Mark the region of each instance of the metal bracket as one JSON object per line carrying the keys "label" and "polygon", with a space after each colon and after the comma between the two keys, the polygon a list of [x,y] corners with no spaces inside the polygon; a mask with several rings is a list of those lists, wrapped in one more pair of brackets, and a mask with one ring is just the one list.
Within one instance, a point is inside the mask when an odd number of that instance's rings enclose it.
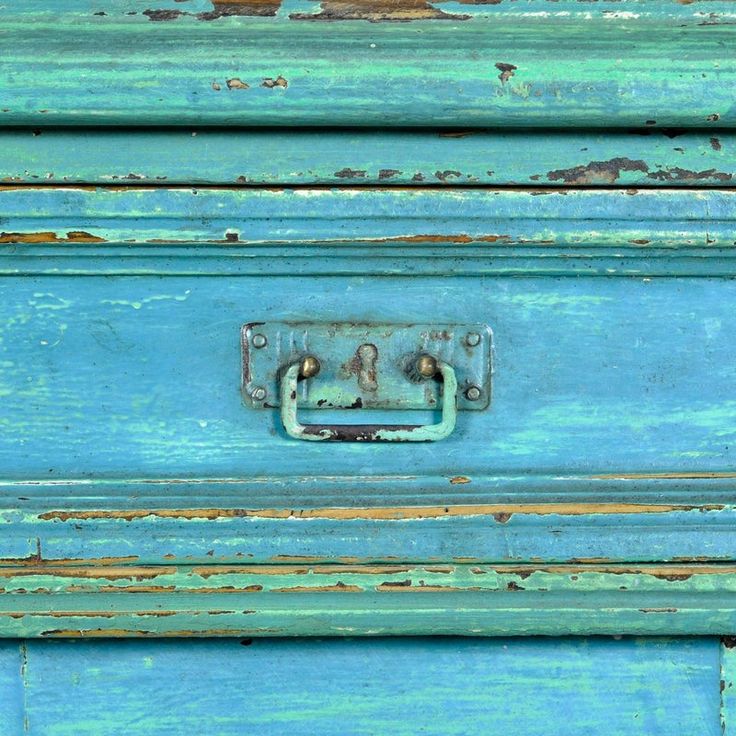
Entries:
{"label": "metal bracket", "polygon": [[243,369],[242,386],[245,403],[255,408],[272,408],[280,405],[279,385],[287,368],[307,356],[313,356],[319,360],[319,376],[313,380],[299,382],[296,397],[300,407],[306,409],[353,409],[357,408],[402,410],[437,409],[442,403],[441,384],[418,373],[415,368],[418,356],[428,355],[453,367],[458,383],[458,410],[481,410],[488,407],[491,399],[492,335],[490,327],[480,324],[388,324],[251,322],[242,327]]}

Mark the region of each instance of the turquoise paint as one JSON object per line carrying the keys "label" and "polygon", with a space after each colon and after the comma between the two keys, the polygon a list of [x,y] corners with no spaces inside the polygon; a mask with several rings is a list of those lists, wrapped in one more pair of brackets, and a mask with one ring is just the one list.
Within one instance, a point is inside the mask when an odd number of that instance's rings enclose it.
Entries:
{"label": "turquoise paint", "polygon": [[[157,23],[145,14],[96,16],[88,10],[50,15],[6,14],[0,32],[0,43],[9,50],[0,63],[0,124],[11,126],[110,125],[316,126],[399,127],[413,126],[538,127],[734,127],[736,117],[732,96],[736,70],[723,62],[724,50],[733,45],[734,31],[728,11],[704,25],[699,8],[652,18],[598,14],[591,18],[551,14],[481,16],[458,20],[372,23],[361,20],[328,23],[257,17],[220,19],[210,22],[187,16]],[[29,68],[45,71],[29,81]],[[505,64],[515,68],[512,75],[504,74]],[[704,4],[717,12],[725,6]]]}
{"label": "turquoise paint", "polygon": [[[0,180],[9,183],[181,184],[260,185],[343,185],[350,184],[390,186],[525,185],[535,187],[572,186],[727,186],[736,174],[736,141],[733,133],[722,130],[703,133],[689,131],[575,132],[452,131],[438,132],[403,131],[225,130],[202,128],[194,130],[147,130],[143,136],[130,129],[0,129]],[[468,9],[503,7],[467,5]]]}
{"label": "turquoise paint", "polygon": [[[124,730],[128,735],[197,733],[204,725],[222,736],[249,733],[276,734],[409,734],[520,733],[543,736],[598,733],[613,736],[680,734],[684,736],[715,736],[719,733],[719,648],[717,639],[634,639],[486,640],[410,639],[278,641],[262,640],[123,642],[28,642],[24,709],[30,736],[95,736]],[[17,656],[18,642],[6,642],[0,648]],[[20,736],[21,730],[8,730],[8,736]]]}

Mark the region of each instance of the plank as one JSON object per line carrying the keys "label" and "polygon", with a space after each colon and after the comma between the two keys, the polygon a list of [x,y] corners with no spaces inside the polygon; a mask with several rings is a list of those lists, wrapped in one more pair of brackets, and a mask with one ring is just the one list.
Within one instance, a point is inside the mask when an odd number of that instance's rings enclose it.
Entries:
{"label": "plank", "polygon": [[[273,561],[281,558],[442,561],[459,555],[476,561],[608,559],[615,560],[736,559],[733,537],[733,408],[730,403],[733,357],[733,191],[523,191],[320,189],[283,190],[20,188],[0,190],[4,211],[0,316],[4,413],[0,420],[0,466],[3,470],[1,558],[160,561],[168,554],[178,561]],[[444,321],[490,322],[495,332],[497,369],[492,407],[474,417],[462,412],[458,429],[437,452],[434,448],[308,447],[284,437],[274,412],[245,409],[240,394],[240,327],[253,319],[426,321],[429,293]],[[676,278],[680,256],[692,275]],[[532,261],[538,270],[519,275]]]}
{"label": "plank", "polygon": [[540,736],[597,734],[620,736],[676,733],[685,736],[714,736],[718,733],[718,642],[714,639],[594,639],[528,640],[406,639],[291,641],[287,640],[217,641],[109,642],[29,642],[29,732],[35,736],[76,736],[123,731],[128,734],[179,734],[200,732],[205,719],[209,728],[224,736],[247,733],[272,734],[448,734],[509,732]]}
{"label": "plank", "polygon": [[26,674],[27,660],[27,649],[25,643],[17,640],[1,640],[0,645],[0,731],[6,736],[16,736],[27,732],[25,717],[24,679]]}
{"label": "plank", "polygon": [[376,131],[254,130],[188,129],[145,130],[85,128],[79,129],[0,129],[0,181],[16,183],[151,184],[272,186],[277,185],[342,185],[351,184],[393,186],[524,185],[536,187],[621,186],[729,186],[736,174],[736,141],[733,134],[722,130],[711,133],[655,130],[601,133],[512,131]]}
{"label": "plank", "polygon": [[[734,43],[733,13],[724,2],[701,2],[683,10],[668,2],[649,12],[643,3],[603,3],[595,12],[566,14],[564,6],[541,1],[524,5],[516,12],[466,12],[473,3],[446,4],[414,1],[403,5],[327,3],[276,16],[233,16],[219,3],[190,2],[186,7],[166,2],[144,9],[142,3],[116,4],[112,12],[76,2],[49,13],[33,2],[28,10],[4,8],[0,42],[7,51],[0,62],[0,124],[9,126],[98,125],[333,126],[606,127],[733,127],[736,122],[731,96],[736,70],[723,62]],[[29,70],[43,70],[29,85]]]}
{"label": "plank", "polygon": [[736,568],[732,565],[505,565],[308,565],[92,566],[30,565],[0,568],[0,637],[85,637],[386,635],[474,635],[725,634],[736,627]]}

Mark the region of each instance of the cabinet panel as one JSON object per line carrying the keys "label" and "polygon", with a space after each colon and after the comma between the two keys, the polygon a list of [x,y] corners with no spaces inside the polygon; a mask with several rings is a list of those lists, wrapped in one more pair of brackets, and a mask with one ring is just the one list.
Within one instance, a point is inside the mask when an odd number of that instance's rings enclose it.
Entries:
{"label": "cabinet panel", "polygon": [[[569,734],[714,736],[720,734],[719,647],[718,639],[503,639],[416,638],[360,640],[255,640],[124,642],[28,642],[25,676],[25,714],[32,736],[58,736],[124,732],[130,734],[187,734],[201,731],[205,723],[217,734],[355,734],[400,733],[458,734],[479,733]],[[17,652],[18,642],[7,642],[1,648]],[[8,736],[22,733],[8,729]]]}

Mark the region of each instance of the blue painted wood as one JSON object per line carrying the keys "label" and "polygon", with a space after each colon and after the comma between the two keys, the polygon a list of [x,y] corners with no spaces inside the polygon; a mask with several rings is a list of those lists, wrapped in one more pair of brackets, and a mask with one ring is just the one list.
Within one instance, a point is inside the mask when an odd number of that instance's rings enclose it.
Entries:
{"label": "blue painted wood", "polygon": [[[658,735],[707,736],[719,735],[719,644],[717,639],[632,639],[486,640],[413,638],[364,640],[260,640],[125,642],[27,642],[25,708],[30,736],[86,736],[124,732],[128,734],[191,734],[206,730],[219,734],[410,734],[521,733],[533,736],[600,734],[604,736]],[[2,647],[17,652],[17,642]],[[21,730],[10,730],[8,736],[21,736]]]}
{"label": "blue painted wood", "polygon": [[[327,475],[408,475],[439,476],[543,473],[570,474],[719,472],[729,470],[736,458],[736,404],[728,399],[733,383],[736,284],[724,279],[449,279],[272,278],[265,292],[257,279],[223,277],[211,282],[200,278],[92,277],[77,279],[47,276],[4,280],[0,286],[4,412],[0,420],[0,468],[17,479],[175,477],[226,478]],[[344,445],[338,449],[289,440],[275,412],[246,408],[240,393],[240,325],[272,318],[287,321],[349,319],[358,321],[407,322],[426,320],[428,294],[441,321],[488,322],[495,334],[494,398],[488,411],[464,413],[439,454],[433,446],[403,447]],[[395,412],[361,411],[354,421],[402,422]],[[334,412],[323,411],[318,421],[346,421]],[[408,414],[422,422],[421,411]]]}
{"label": "blue painted wood", "polygon": [[151,189],[118,189],[10,187],[0,191],[4,220],[0,234],[0,274],[159,274],[291,276],[366,275],[406,276],[503,275],[599,275],[604,276],[735,275],[734,192],[730,190],[475,190],[283,189],[279,190]]}
{"label": "blue painted wood", "polygon": [[9,736],[19,736],[27,732],[27,724],[24,719],[25,705],[24,679],[26,674],[27,658],[26,643],[18,640],[0,641],[0,732]]}

